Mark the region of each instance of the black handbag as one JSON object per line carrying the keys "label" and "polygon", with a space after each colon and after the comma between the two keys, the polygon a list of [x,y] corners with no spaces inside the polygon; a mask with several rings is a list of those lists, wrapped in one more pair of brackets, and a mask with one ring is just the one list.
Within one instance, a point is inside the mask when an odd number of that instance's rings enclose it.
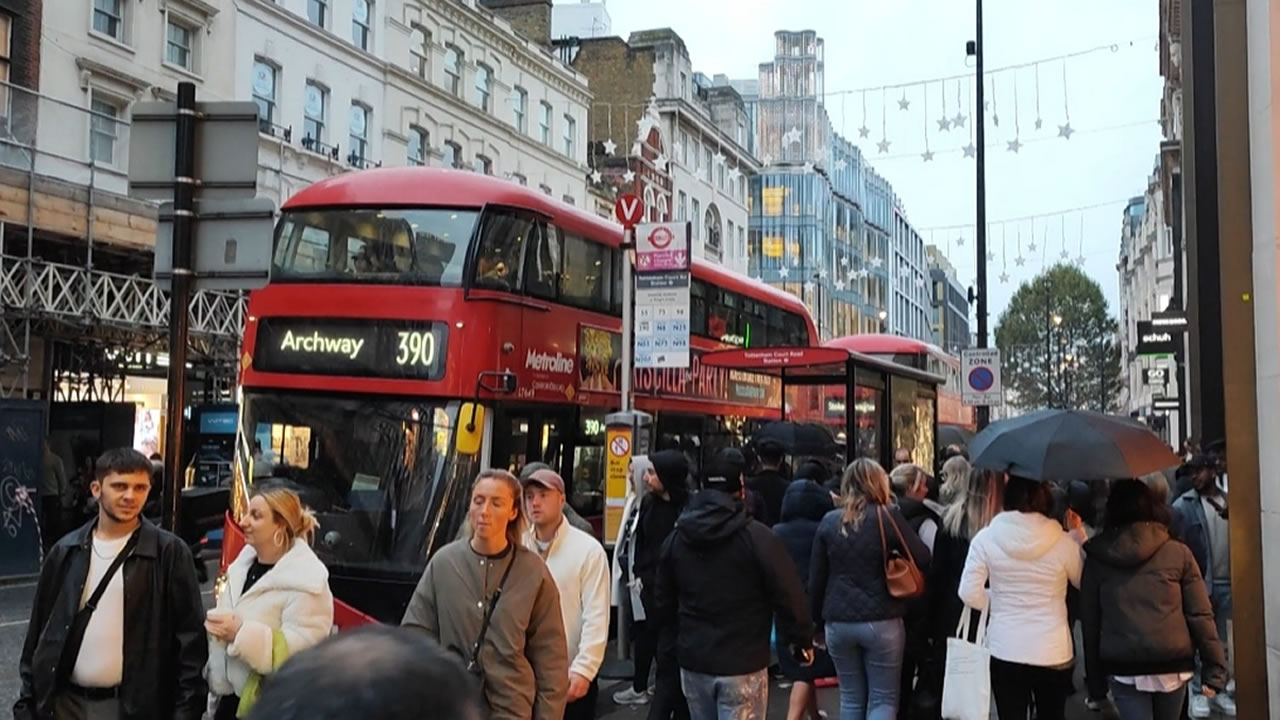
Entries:
{"label": "black handbag", "polygon": [[108,587],[114,576],[137,546],[140,536],[140,528],[134,532],[108,568],[85,605],[77,613],[69,625],[59,661],[59,680],[66,680],[70,675],[78,658],[90,618]]}
{"label": "black handbag", "polygon": [[496,589],[489,599],[480,630],[476,640],[472,646],[469,654],[463,655],[466,671],[476,678],[479,688],[483,691],[485,678],[482,664],[480,660],[480,653],[490,625],[494,611],[513,567],[517,550],[513,546],[512,555]]}

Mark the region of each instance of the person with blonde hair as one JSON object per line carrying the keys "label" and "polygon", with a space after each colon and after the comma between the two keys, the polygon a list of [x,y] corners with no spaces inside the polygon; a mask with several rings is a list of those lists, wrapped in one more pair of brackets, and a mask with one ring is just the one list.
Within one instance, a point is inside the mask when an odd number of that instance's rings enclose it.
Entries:
{"label": "person with blonde hair", "polygon": [[421,629],[457,655],[478,683],[492,720],[562,720],[565,711],[569,684],[568,646],[557,586],[549,568],[538,554],[523,547],[528,525],[522,501],[523,491],[519,478],[503,469],[491,469],[481,472],[472,486],[469,514],[470,536],[445,545],[430,559],[407,607],[401,625]]}
{"label": "person with blonde hair", "polygon": [[843,475],[839,505],[824,517],[815,536],[809,578],[814,623],[825,628],[825,642],[837,670],[841,699],[841,720],[891,720],[897,716],[906,635],[904,621],[908,603],[890,594],[885,573],[885,559],[895,552],[915,563],[922,572],[927,570],[931,554],[894,503],[887,473],[877,462],[863,457],[850,464]]}
{"label": "person with blonde hair", "polygon": [[320,643],[330,634],[333,623],[333,599],[328,582],[328,570],[310,548],[318,524],[312,512],[304,506],[295,492],[279,484],[267,484],[254,487],[247,510],[240,519],[246,545],[228,569],[213,610],[209,610],[205,625],[209,638],[209,658],[204,671],[212,692],[218,699],[213,720],[229,720],[247,715],[257,697],[262,678],[274,672],[288,657]]}
{"label": "person with blonde hair", "polygon": [[941,484],[939,495],[939,501],[944,506],[950,506],[957,502],[969,477],[971,466],[969,461],[961,455],[954,455],[943,463],[940,474]]}

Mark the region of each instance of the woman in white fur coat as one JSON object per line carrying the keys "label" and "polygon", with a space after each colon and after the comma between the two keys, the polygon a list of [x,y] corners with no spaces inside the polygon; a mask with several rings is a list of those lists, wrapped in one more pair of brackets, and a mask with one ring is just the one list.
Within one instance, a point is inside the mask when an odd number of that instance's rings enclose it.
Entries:
{"label": "woman in white fur coat", "polygon": [[218,697],[213,720],[227,720],[245,716],[256,695],[260,678],[273,672],[284,659],[315,645],[330,635],[333,622],[333,599],[328,582],[328,571],[309,546],[317,526],[313,513],[304,508],[296,492],[278,486],[255,490],[241,524],[247,544],[227,571],[226,581],[218,592],[216,607],[209,612],[205,627],[210,637],[210,651],[205,673],[211,692]]}

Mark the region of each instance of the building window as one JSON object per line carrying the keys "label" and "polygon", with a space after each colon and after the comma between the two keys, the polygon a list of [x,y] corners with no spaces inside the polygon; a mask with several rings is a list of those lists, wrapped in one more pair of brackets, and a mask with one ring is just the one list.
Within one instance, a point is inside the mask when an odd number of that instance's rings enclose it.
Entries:
{"label": "building window", "polygon": [[477,62],[475,74],[475,100],[477,107],[487,113],[491,110],[492,71],[489,67]]}
{"label": "building window", "polygon": [[688,95],[688,78],[686,73],[682,72],[680,74],[680,99],[687,99]]}
{"label": "building window", "polygon": [[700,236],[699,228],[701,224],[696,220],[701,217],[701,207],[699,199],[694,198],[692,201],[692,206],[691,218],[693,219],[692,228],[693,238],[697,240]]}
{"label": "building window", "polygon": [[551,131],[553,110],[551,105],[544,101],[541,103],[540,126],[540,141],[546,145],[551,145]]}
{"label": "building window", "polygon": [[126,42],[125,27],[126,0],[94,0],[93,20],[92,24],[93,30],[121,42]]}
{"label": "building window", "polygon": [[[9,82],[10,74],[11,24],[13,19],[8,15],[0,13],[0,82]],[[0,118],[7,118],[9,114],[8,109],[9,92],[7,86],[0,86]]]}
{"label": "building window", "polygon": [[722,191],[726,190],[725,189],[726,172],[724,164],[720,164],[717,168],[717,180],[718,188]]}
{"label": "building window", "polygon": [[513,111],[513,123],[515,128],[522,134],[527,132],[527,123],[526,119],[527,109],[527,92],[522,88],[517,86],[512,89],[511,100]]}
{"label": "building window", "polygon": [[688,202],[687,194],[683,191],[679,191],[677,205],[677,221],[686,221],[688,218],[687,214],[688,210],[687,206]]}
{"label": "building window", "polygon": [[354,0],[353,7],[352,41],[354,45],[365,51],[370,50],[371,28],[373,9],[373,0]]}
{"label": "building window", "polygon": [[712,182],[713,165],[712,152],[710,146],[705,146],[703,149],[703,156],[702,158],[704,174],[704,178],[708,183]]}
{"label": "building window", "polygon": [[681,130],[680,133],[680,144],[681,164],[687,168],[689,166],[690,140],[687,131]]}
{"label": "building window", "polygon": [[427,154],[427,150],[430,146],[429,138],[429,134],[425,129],[414,126],[409,129],[407,158],[408,164],[412,166],[422,166],[426,164]]}
{"label": "building window", "polygon": [[473,170],[478,173],[485,175],[492,175],[493,165],[491,159],[482,154],[477,154],[474,159]]}
{"label": "building window", "polygon": [[120,102],[94,90],[91,94],[90,108],[92,112],[90,124],[90,160],[98,164],[115,165],[119,121],[122,111]]}
{"label": "building window", "polygon": [[576,203],[575,199],[572,195],[566,194],[561,197],[563,202],[569,205],[575,205]]}
{"label": "building window", "polygon": [[171,13],[167,20],[166,62],[191,72],[196,72],[194,53],[196,33],[191,27],[175,20]]}
{"label": "building window", "polygon": [[564,117],[564,133],[563,137],[564,147],[564,154],[571,158],[575,157],[576,120],[570,115],[566,114]]}
{"label": "building window", "polygon": [[551,187],[545,184],[540,184],[539,189],[546,195],[550,196],[554,193]]}
{"label": "building window", "polygon": [[445,59],[445,76],[446,87],[454,96],[460,96],[461,92],[462,54],[460,50],[453,46],[446,46]]}
{"label": "building window", "polygon": [[511,179],[518,184],[522,186],[527,186],[528,182],[527,177],[522,174],[518,173],[511,173]]}
{"label": "building window", "polygon": [[327,19],[328,4],[327,0],[307,0],[307,11],[309,21],[321,28],[325,28]]}
{"label": "building window", "polygon": [[253,67],[252,96],[254,101],[257,105],[261,129],[268,132],[275,121],[274,112],[276,106],[277,80],[277,68],[263,60],[255,58]]}
{"label": "building window", "polygon": [[412,71],[420,77],[425,79],[428,75],[431,40],[431,34],[423,27],[414,24],[410,36],[411,50],[410,66]]}
{"label": "building window", "polygon": [[309,80],[304,87],[304,143],[307,139],[313,143],[323,142],[327,107],[327,90]]}
{"label": "building window", "polygon": [[461,168],[461,146],[453,141],[446,141],[443,146],[443,158],[444,164],[448,167],[457,168]]}
{"label": "building window", "polygon": [[349,157],[350,164],[364,167],[368,151],[368,126],[370,110],[363,105],[353,102],[350,109],[349,120],[349,136],[351,151]]}

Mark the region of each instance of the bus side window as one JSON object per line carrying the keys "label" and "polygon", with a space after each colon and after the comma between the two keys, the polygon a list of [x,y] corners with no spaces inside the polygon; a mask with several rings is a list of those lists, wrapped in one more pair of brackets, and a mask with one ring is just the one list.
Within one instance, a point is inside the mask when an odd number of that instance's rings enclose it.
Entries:
{"label": "bus side window", "polygon": [[575,235],[562,232],[564,257],[563,269],[559,285],[561,302],[598,313],[609,313],[612,299],[612,266],[610,248]]}
{"label": "bus side window", "polygon": [[559,229],[553,225],[541,224],[535,241],[526,255],[525,284],[526,293],[532,297],[555,302],[558,298],[558,281],[561,271],[562,243]]}
{"label": "bus side window", "polygon": [[536,222],[529,216],[504,210],[487,211],[476,255],[474,286],[506,291],[517,291],[521,286],[520,279],[525,250],[536,238]]}

